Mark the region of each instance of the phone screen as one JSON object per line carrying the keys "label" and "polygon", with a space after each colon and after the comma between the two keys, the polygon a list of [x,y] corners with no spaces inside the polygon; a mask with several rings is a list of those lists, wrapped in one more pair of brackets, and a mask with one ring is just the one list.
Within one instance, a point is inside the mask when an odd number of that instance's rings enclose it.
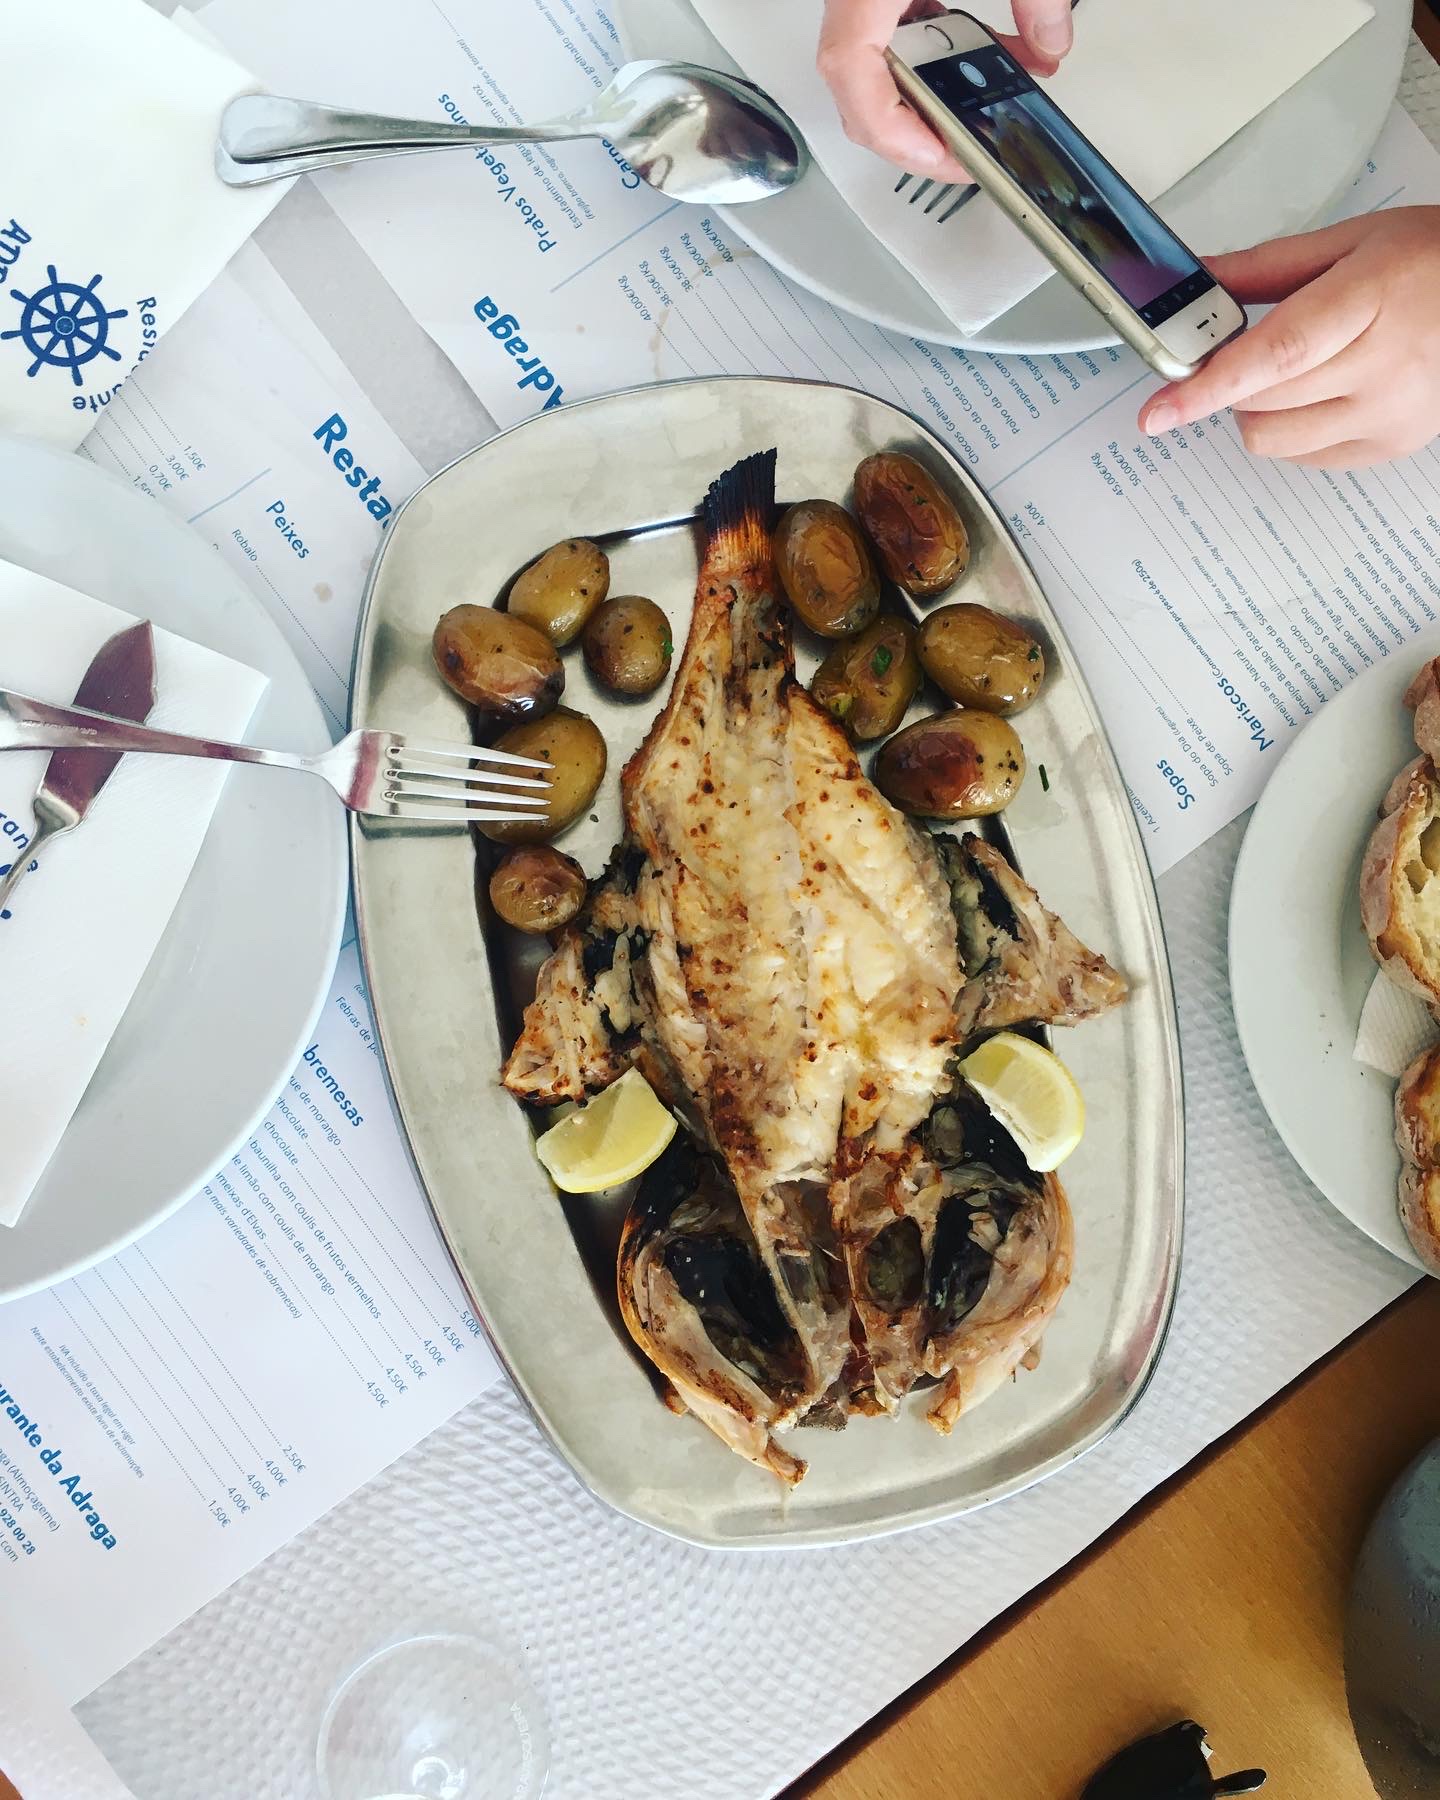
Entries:
{"label": "phone screen", "polygon": [[1002,48],[991,45],[920,65],[914,72],[985,146],[1040,210],[1152,327],[1164,322],[1214,285],[1214,279]]}

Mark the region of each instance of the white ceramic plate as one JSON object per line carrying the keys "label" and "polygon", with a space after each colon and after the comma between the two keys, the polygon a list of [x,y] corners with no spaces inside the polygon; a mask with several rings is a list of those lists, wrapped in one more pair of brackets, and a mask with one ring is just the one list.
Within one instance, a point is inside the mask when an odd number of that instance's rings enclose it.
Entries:
{"label": "white ceramic plate", "polygon": [[[39,1186],[16,1227],[0,1231],[0,1301],[44,1287],[124,1247],[179,1207],[242,1145],[293,1071],[329,986],[345,917],[348,865],[342,809],[320,782],[248,767],[231,770],[199,857],[160,946]],[[270,681],[247,736],[249,741],[308,753],[325,749],[330,738],[307,678],[275,624],[204,539],[136,489],[76,456],[0,436],[0,555],[260,670]],[[4,1029],[12,1044],[24,1021],[10,1019]]]}
{"label": "white ceramic plate", "polygon": [[[1323,63],[1162,197],[1156,208],[1184,240],[1203,253],[1232,249],[1305,228],[1320,219],[1343,197],[1380,133],[1396,93],[1411,26],[1411,0],[1373,0],[1374,17]],[[992,352],[1043,353],[1097,347],[1118,341],[1088,304],[1057,276],[980,332],[966,339],[904,267],[868,233],[818,167],[794,188],[765,202],[717,210],[734,232],[796,283],[855,315],[902,334]],[[616,0],[618,27],[628,57],[677,58],[740,72],[686,0]],[[1217,79],[1223,78],[1224,56],[1244,52],[1236,46],[1216,48]]]}
{"label": "white ceramic plate", "polygon": [[1425,659],[1440,652],[1440,628],[1431,628],[1363,675],[1328,703],[1302,731],[1273,775],[1253,815],[1236,869],[1230,909],[1230,991],[1239,1034],[1255,1086],[1281,1138],[1314,1185],[1353,1223],[1395,1255],[1418,1267],[1397,1214],[1398,1158],[1393,1139],[1393,1080],[1355,1061],[1352,1054],[1363,1003],[1377,971],[1360,920],[1358,877],[1363,850],[1376,822],[1378,805],[1394,774],[1416,755],[1410,717],[1401,703],[1406,687]]}

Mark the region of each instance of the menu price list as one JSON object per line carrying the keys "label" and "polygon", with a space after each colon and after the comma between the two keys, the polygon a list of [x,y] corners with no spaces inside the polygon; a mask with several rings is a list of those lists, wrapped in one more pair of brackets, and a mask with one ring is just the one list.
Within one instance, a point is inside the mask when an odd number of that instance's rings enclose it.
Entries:
{"label": "menu price list", "polygon": [[[13,1605],[57,1689],[72,1701],[480,1392],[497,1373],[481,1330],[430,1219],[391,1114],[354,945],[347,947],[313,1037],[280,1097],[244,1146],[188,1206],[144,1238],[96,1267],[0,1311],[0,1607]],[[78,1644],[67,1594],[85,1594],[86,1631]]]}

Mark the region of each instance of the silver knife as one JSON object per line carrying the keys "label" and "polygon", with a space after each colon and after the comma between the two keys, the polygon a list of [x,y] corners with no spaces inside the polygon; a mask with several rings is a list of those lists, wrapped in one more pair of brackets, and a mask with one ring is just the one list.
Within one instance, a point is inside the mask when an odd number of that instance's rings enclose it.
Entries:
{"label": "silver knife", "polygon": [[[37,828],[27,848],[21,852],[0,884],[0,913],[43,843],[77,826],[121,759],[119,753],[84,749],[54,750],[32,805]],[[110,638],[96,653],[74,697],[74,704],[139,723],[146,719],[155,702],[153,633],[149,621],[142,621]]]}

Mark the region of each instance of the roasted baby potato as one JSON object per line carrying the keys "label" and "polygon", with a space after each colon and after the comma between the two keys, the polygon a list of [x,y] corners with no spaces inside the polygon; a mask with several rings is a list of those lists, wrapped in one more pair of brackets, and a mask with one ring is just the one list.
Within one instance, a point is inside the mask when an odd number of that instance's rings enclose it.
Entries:
{"label": "roasted baby potato", "polygon": [[891,614],[880,615],[857,636],[837,644],[820,665],[810,685],[813,698],[843,726],[855,741],[868,741],[894,732],[920,685],[921,672],[915,649],[915,631],[907,620]]}
{"label": "roasted baby potato", "polygon": [[442,677],[461,698],[479,709],[488,721],[507,724],[544,715],[555,707],[564,688],[564,673],[558,653],[548,638],[533,626],[485,605],[463,604],[448,610],[437,623],[432,642],[435,664]]}
{"label": "roasted baby potato", "polygon": [[671,629],[664,612],[649,598],[627,595],[606,600],[591,617],[582,634],[582,649],[587,666],[602,685],[617,692],[629,695],[649,693],[664,679],[669,670],[674,650]]}
{"label": "roasted baby potato", "polygon": [[548,819],[543,824],[508,820],[481,824],[478,829],[492,841],[523,844],[542,843],[558,835],[590,806],[604,776],[608,759],[604,739],[592,719],[562,706],[544,717],[527,721],[503,733],[494,747],[549,763],[553,771],[547,799]]}
{"label": "roasted baby potato", "polygon": [[1023,779],[1026,764],[1020,740],[1008,722],[994,714],[981,711],[956,710],[918,721],[884,743],[875,760],[873,779],[881,792],[903,811],[914,816],[948,819],[973,818],[999,812],[1015,797]]}
{"label": "roasted baby potato", "polygon": [[609,592],[609,559],[597,545],[587,540],[568,540],[550,548],[518,576],[509,591],[508,612],[543,631],[555,646],[562,647],[575,639]]}
{"label": "roasted baby potato", "polygon": [[1023,627],[979,604],[962,603],[944,606],[928,616],[919,627],[916,650],[925,673],[956,704],[1006,716],[1019,712],[1032,702],[1044,681],[1044,654],[1038,642]]}
{"label": "roasted baby potato", "polygon": [[923,465],[905,454],[888,452],[870,455],[859,464],[854,477],[855,507],[889,577],[917,598],[934,597],[963,576],[969,560],[968,532],[955,506]]}
{"label": "roasted baby potato", "polygon": [[546,933],[568,924],[579,912],[587,896],[587,879],[580,864],[550,845],[522,846],[506,853],[492,872],[487,890],[494,910],[504,922],[526,933]]}
{"label": "roasted baby potato", "polygon": [[871,556],[855,521],[842,507],[828,500],[816,499],[797,503],[784,513],[774,533],[773,546],[778,573],[790,604],[804,625],[825,638],[847,638],[864,628],[877,615],[881,588]]}

